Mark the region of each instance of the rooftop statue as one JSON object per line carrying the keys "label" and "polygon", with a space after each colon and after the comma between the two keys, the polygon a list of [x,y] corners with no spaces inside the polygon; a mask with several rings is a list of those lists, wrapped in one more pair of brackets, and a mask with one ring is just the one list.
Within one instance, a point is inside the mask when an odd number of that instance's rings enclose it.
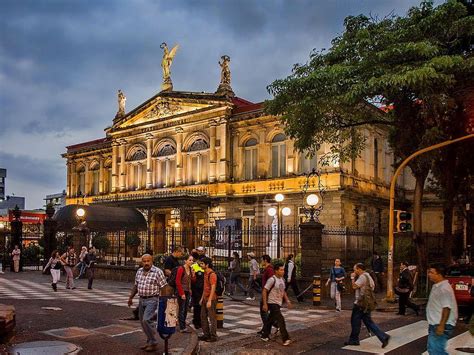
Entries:
{"label": "rooftop statue", "polygon": [[221,77],[219,86],[216,92],[216,94],[227,97],[234,97],[235,95],[230,84],[231,82],[230,61],[230,57],[227,55],[223,55],[218,63],[221,68]]}
{"label": "rooftop statue", "polygon": [[218,62],[221,67],[221,79],[220,84],[230,85],[231,79],[231,74],[229,65],[230,61],[230,57],[228,55],[224,55],[220,57],[223,60]]}
{"label": "rooftop statue", "polygon": [[176,45],[169,51],[166,43],[164,41],[160,46],[164,51],[162,60],[161,64],[163,75],[163,80],[162,89],[163,91],[168,90],[172,90],[172,84],[170,70],[172,63],[173,60],[179,46],[177,45]]}
{"label": "rooftop statue", "polygon": [[116,115],[117,117],[125,115],[125,109],[126,97],[123,92],[119,89],[118,92],[118,111]]}

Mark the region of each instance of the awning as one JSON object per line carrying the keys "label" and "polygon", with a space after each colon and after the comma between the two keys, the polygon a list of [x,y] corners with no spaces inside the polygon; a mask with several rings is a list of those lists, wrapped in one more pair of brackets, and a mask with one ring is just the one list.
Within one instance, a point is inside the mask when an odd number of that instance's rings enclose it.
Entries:
{"label": "awning", "polygon": [[[72,231],[74,227],[77,227],[82,221],[86,222],[87,226],[91,232],[104,232],[127,231],[132,231],[147,230],[147,223],[142,213],[133,208],[115,207],[111,207],[95,205],[68,205],[56,211],[53,217],[58,223],[58,231]],[[84,209],[85,213],[84,217],[81,219],[76,215],[76,211],[80,208]]]}

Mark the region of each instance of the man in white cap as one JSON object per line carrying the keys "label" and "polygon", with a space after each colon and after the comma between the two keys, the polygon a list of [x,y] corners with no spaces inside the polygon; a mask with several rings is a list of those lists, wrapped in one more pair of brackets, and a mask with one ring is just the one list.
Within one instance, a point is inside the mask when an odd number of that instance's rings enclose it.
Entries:
{"label": "man in white cap", "polygon": [[258,290],[258,286],[256,282],[258,274],[260,273],[259,265],[257,259],[256,261],[255,253],[251,252],[250,251],[247,255],[247,256],[249,260],[249,271],[248,288],[247,293],[248,291],[248,296],[245,300],[255,300],[254,291],[254,289]]}
{"label": "man in white cap", "polygon": [[202,246],[199,246],[197,249],[197,251],[199,255],[200,259],[201,258],[206,256],[206,248]]}

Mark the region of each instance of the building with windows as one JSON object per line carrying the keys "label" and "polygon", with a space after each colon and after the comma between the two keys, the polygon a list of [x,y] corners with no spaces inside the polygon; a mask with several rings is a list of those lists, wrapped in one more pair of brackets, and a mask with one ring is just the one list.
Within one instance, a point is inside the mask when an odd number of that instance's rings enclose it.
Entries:
{"label": "building with windows", "polygon": [[[156,232],[170,226],[193,227],[214,226],[219,219],[239,219],[243,230],[259,225],[271,225],[276,220],[267,213],[269,208],[276,206],[274,195],[281,192],[285,197],[280,207],[290,207],[290,215],[282,216],[282,224],[297,225],[304,218],[302,189],[307,184],[309,192],[319,192],[320,188],[324,189],[324,207],[320,219],[322,223],[333,226],[349,226],[360,229],[369,228],[387,228],[389,184],[393,169],[393,156],[387,143],[387,131],[382,127],[374,126],[362,128],[367,138],[367,145],[361,156],[348,163],[333,162],[328,166],[321,166],[318,159],[329,152],[329,145],[323,145],[314,157],[295,151],[292,139],[286,136],[279,118],[265,114],[262,103],[255,103],[234,95],[229,82],[227,86],[222,83],[216,93],[174,91],[168,87],[127,113],[119,96],[119,110],[110,127],[106,128],[104,138],[69,146],[63,156],[67,161],[67,204],[90,204],[136,208],[143,213],[148,223],[148,238],[154,250],[162,250],[163,243]],[[314,176],[307,180],[303,175],[314,168],[321,172],[320,179]],[[252,243],[243,233],[243,245]],[[367,110],[376,110],[383,114],[377,107],[367,106]]]}
{"label": "building with windows", "polygon": [[45,207],[47,207],[50,203],[55,209],[56,210],[62,207],[66,206],[66,196],[67,198],[66,190],[64,190],[60,193],[46,195],[45,200]]}

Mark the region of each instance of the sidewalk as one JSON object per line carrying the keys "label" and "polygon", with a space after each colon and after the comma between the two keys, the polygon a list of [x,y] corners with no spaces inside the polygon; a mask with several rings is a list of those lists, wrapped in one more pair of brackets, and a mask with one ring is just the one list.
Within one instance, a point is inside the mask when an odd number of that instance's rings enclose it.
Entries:
{"label": "sidewalk", "polygon": [[[130,284],[125,282],[98,280],[94,281],[93,290],[87,290],[87,280],[77,280],[76,290],[65,290],[65,283],[60,284],[61,291],[53,292],[50,287],[51,275],[43,275],[39,272],[30,271],[19,273],[7,273],[0,275],[1,289],[4,294],[1,298],[1,303],[15,306],[17,326],[15,335],[9,344],[0,345],[0,352],[19,344],[35,341],[62,341],[80,346],[84,354],[146,354],[138,348],[146,343],[146,338],[138,321],[126,321],[120,319],[132,316],[132,308],[104,303],[92,303],[93,297],[101,297],[106,298],[110,295],[115,295],[126,304]],[[191,327],[192,333],[175,333],[171,338],[169,344],[170,354],[190,354],[194,353],[198,345],[197,333]],[[59,296],[64,293],[75,297],[87,299],[87,302],[73,301]],[[164,352],[164,341],[159,338],[159,351]],[[137,297],[134,298],[134,306],[138,303]],[[14,293],[24,298],[14,297]],[[11,285],[7,291],[5,285]]]}

